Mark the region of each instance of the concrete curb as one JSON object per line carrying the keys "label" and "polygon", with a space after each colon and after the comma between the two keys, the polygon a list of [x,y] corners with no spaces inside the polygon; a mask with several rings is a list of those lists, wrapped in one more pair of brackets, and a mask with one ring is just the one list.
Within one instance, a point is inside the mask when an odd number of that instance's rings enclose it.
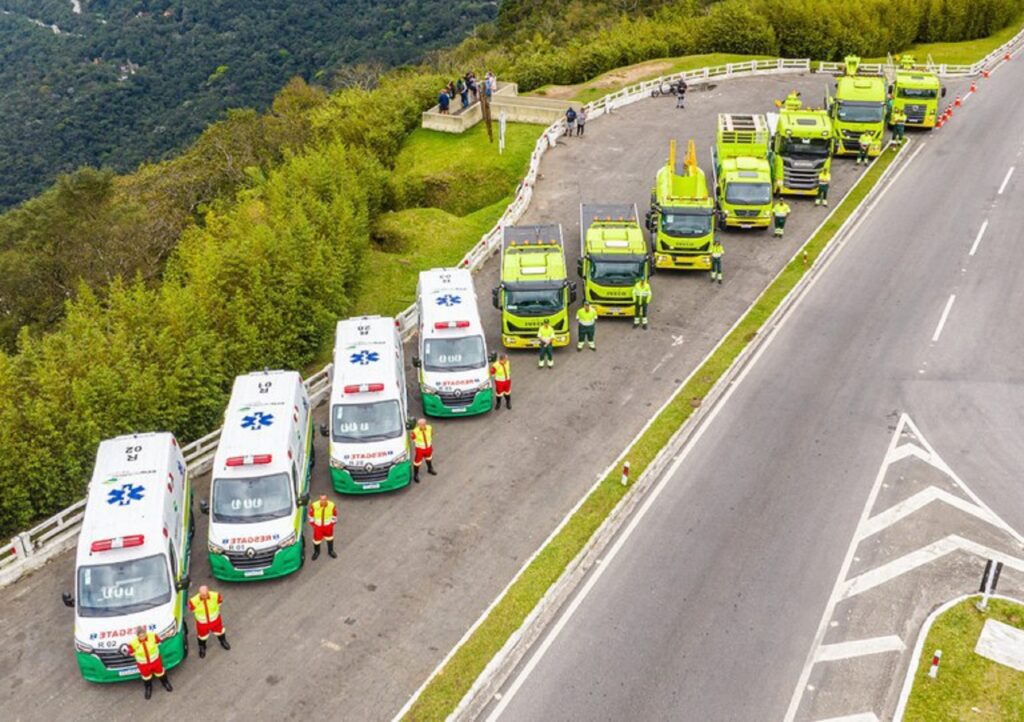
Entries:
{"label": "concrete curb", "polygon": [[[912,690],[918,664],[927,636],[938,617],[943,613],[962,602],[969,599],[983,596],[979,593],[971,593],[959,596],[941,605],[932,611],[924,622],[918,635],[908,667],[896,710],[893,716],[893,722],[901,722]],[[988,598],[1003,600],[1024,606],[1024,602],[1015,598],[997,594],[993,594]]]}
{"label": "concrete curb", "polygon": [[[540,601],[524,622],[489,663],[448,719],[456,722],[476,720],[529,651],[554,620],[563,606],[655,483],[678,452],[683,448],[724,394],[734,383],[767,339],[827,265],[851,229],[880,195],[888,180],[904,164],[909,144],[903,147],[873,187],[825,246],[813,265],[777,306],[753,339],[740,353],[711,389],[701,405],[673,435],[598,529]],[[838,204],[766,286],[770,287],[794,260],[801,256],[806,246],[842,205]],[[675,398],[702,365],[703,361],[687,378],[671,398]],[[714,355],[732,330],[718,342],[705,360]],[[733,327],[738,325],[759,299],[760,294]]]}

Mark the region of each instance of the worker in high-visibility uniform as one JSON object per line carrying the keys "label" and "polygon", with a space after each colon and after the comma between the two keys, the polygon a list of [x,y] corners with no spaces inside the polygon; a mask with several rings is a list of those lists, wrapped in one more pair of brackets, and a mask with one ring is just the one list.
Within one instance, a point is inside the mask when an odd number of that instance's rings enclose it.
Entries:
{"label": "worker in high-visibility uniform", "polygon": [[504,398],[506,403],[506,408],[510,410],[511,406],[510,396],[511,389],[510,362],[507,353],[501,353],[497,359],[490,367],[490,374],[494,381],[495,395],[495,409],[500,409],[502,398]]}
{"label": "worker in high-visibility uniform", "polygon": [[721,242],[717,237],[712,240],[710,251],[711,255],[711,270],[710,272],[711,282],[717,281],[720,285],[722,282],[722,258],[724,254],[724,248]]}
{"label": "worker in high-visibility uniform", "polygon": [[160,637],[155,633],[149,632],[145,626],[140,625],[136,630],[136,636],[128,642],[129,653],[133,656],[144,684],[145,698],[150,700],[152,693],[152,677],[156,676],[167,691],[172,692],[173,688],[169,679],[165,672],[159,648]]}
{"label": "worker in high-visibility uniform", "polygon": [[331,558],[338,558],[334,548],[334,527],[337,520],[337,514],[336,505],[328,499],[327,495],[323,494],[318,499],[309,505],[308,515],[313,534],[313,540],[314,550],[310,560],[316,560],[320,554],[320,546],[323,540],[327,542],[328,554]]}
{"label": "worker in high-visibility uniform", "polygon": [[825,165],[819,174],[818,179],[818,187],[815,205],[821,205],[828,206],[828,202],[827,197],[831,179],[829,166]]}
{"label": "worker in high-visibility uniform", "polygon": [[907,121],[907,113],[902,109],[897,108],[893,110],[891,118],[893,126],[893,150],[896,151],[903,143],[905,139],[905,125]]}
{"label": "worker in high-visibility uniform", "polygon": [[859,137],[858,146],[859,151],[857,161],[858,165],[862,163],[867,164],[870,162],[868,157],[870,148],[874,140],[874,134],[866,131]]}
{"label": "worker in high-visibility uniform", "polygon": [[596,328],[596,323],[598,315],[596,310],[590,305],[589,301],[584,300],[583,305],[577,310],[576,315],[578,334],[577,352],[582,351],[585,341],[591,350],[596,350],[595,336]]}
{"label": "worker in high-visibility uniform", "polygon": [[223,600],[222,595],[218,592],[209,590],[206,585],[201,585],[198,593],[189,599],[188,607],[194,614],[196,622],[196,632],[199,648],[199,658],[205,658],[207,650],[207,640],[210,633],[214,634],[222,647],[226,650],[230,650],[230,645],[227,639],[220,610]]}
{"label": "worker in high-visibility uniform", "polygon": [[649,306],[652,299],[652,290],[648,280],[646,278],[640,277],[635,283],[632,289],[632,298],[634,306],[634,328],[642,326],[646,331],[648,327],[648,318]]}
{"label": "worker in high-visibility uniform", "polygon": [[424,418],[420,418],[411,433],[414,448],[413,471],[413,481],[419,484],[419,468],[425,461],[429,475],[436,475],[432,462],[433,449],[432,444],[432,426],[428,424]]}
{"label": "worker in high-visibility uniform", "polygon": [[785,201],[780,198],[774,205],[772,209],[772,214],[774,222],[774,235],[779,237],[783,236],[786,220],[791,211],[790,207]]}
{"label": "worker in high-visibility uniform", "polygon": [[544,319],[538,331],[539,346],[538,367],[544,367],[546,361],[548,368],[553,367],[554,363],[553,358],[553,343],[555,336],[555,332],[551,324],[549,319]]}

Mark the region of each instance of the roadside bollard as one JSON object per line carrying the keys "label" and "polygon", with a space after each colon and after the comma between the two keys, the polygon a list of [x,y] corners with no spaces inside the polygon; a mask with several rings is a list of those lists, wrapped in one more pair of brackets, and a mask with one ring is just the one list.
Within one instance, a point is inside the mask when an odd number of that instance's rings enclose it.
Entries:
{"label": "roadside bollard", "polygon": [[939,666],[941,659],[942,651],[937,649],[933,656],[930,669],[928,675],[931,678],[937,678]]}
{"label": "roadside bollard", "polygon": [[1010,61],[1011,59],[1011,53],[1009,52],[1007,52],[1004,57],[1005,62],[1006,61]]}
{"label": "roadside bollard", "polygon": [[628,486],[629,480],[630,464],[628,460],[625,462],[622,470],[621,483],[624,486]]}
{"label": "roadside bollard", "polygon": [[803,263],[805,266],[808,265],[809,260],[808,251],[804,250],[803,255]]}

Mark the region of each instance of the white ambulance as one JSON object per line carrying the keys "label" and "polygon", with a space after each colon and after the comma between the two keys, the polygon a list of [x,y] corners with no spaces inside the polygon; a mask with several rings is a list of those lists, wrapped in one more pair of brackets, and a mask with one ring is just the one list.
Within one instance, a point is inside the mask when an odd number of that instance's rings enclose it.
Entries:
{"label": "white ambulance", "polygon": [[208,540],[209,559],[214,576],[222,580],[241,581],[274,578],[296,571],[304,562],[304,529],[313,461],[311,411],[308,394],[299,374],[293,371],[265,371],[240,376],[235,379],[211,473],[211,498],[201,502],[201,510],[210,516]]}
{"label": "white ambulance", "polygon": [[468,269],[447,268],[424,271],[419,274],[417,301],[419,324],[419,355],[413,358],[413,364],[419,371],[419,381],[425,412],[433,416],[458,416],[484,413],[492,408],[493,392],[488,363],[496,357],[488,354],[471,273]]}
{"label": "white ambulance", "polygon": [[332,484],[338,493],[370,493],[400,488],[410,484],[411,468],[408,430],[412,425],[408,412],[403,347],[395,319],[381,316],[364,316],[340,321],[337,326],[333,368],[330,423],[321,427],[321,432],[328,436]]}
{"label": "white ambulance", "polygon": [[78,664],[84,678],[95,683],[138,678],[137,668],[127,646],[139,625],[160,636],[160,648],[165,668],[176,666],[187,654],[187,629],[184,617],[187,600],[190,541],[192,534],[191,497],[185,460],[172,433],[151,433],[118,437],[100,443],[89,489],[76,555],[76,595],[64,594],[64,603],[75,608],[75,645]]}

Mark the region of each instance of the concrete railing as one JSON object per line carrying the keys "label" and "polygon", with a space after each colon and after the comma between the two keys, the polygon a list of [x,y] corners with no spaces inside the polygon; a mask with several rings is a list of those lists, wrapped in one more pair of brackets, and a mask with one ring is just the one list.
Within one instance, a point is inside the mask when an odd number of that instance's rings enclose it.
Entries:
{"label": "concrete railing", "polygon": [[[80,525],[85,503],[83,499],[26,532],[20,533],[0,549],[0,586],[10,583],[72,546]],[[811,61],[807,59],[774,59],[721,65],[686,71],[631,85],[584,105],[591,120],[648,97],[654,90],[681,78],[692,84],[753,75],[807,72],[811,70]],[[565,119],[559,119],[548,126],[536,143],[526,175],[516,189],[515,197],[497,222],[470,250],[459,263],[460,267],[476,270],[501,246],[502,228],[518,223],[529,206],[543,156],[566,131]],[[183,447],[190,474],[201,474],[211,468],[220,433],[219,429]],[[328,365],[305,381],[314,407],[327,397],[330,389],[332,365]],[[1024,40],[1024,31],[972,67],[977,75],[992,67],[1009,51]],[[417,308],[412,305],[397,315],[401,336],[407,340],[416,332]]]}

